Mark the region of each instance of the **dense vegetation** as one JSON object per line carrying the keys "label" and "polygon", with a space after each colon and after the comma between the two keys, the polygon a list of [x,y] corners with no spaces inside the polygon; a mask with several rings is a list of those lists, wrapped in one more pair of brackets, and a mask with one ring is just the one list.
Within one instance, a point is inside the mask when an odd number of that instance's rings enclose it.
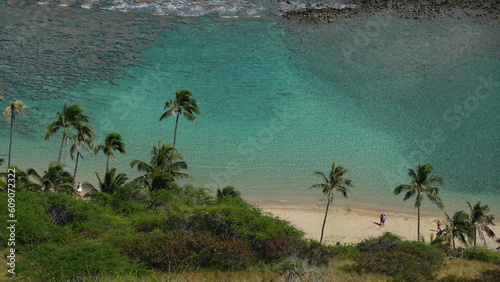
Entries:
{"label": "dense vegetation", "polygon": [[[446,257],[455,256],[465,259],[484,261],[497,266],[485,271],[484,276],[500,273],[500,253],[478,247],[453,250],[449,245],[435,240],[431,243],[403,241],[397,236],[387,233],[380,237],[366,240],[355,246],[328,246],[303,238],[303,233],[284,221],[264,213],[241,199],[230,195],[210,196],[205,189],[187,186],[147,194],[132,182],[122,186],[113,193],[95,192],[91,200],[82,200],[62,193],[21,191],[16,195],[19,225],[17,230],[16,246],[17,250],[16,277],[34,281],[80,281],[90,279],[126,277],[133,279],[171,273],[210,271],[251,271],[259,273],[269,272],[287,279],[329,277],[328,266],[344,265],[341,271],[357,277],[385,277],[397,281],[434,281],[446,263]],[[1,244],[6,247],[9,234],[5,228],[0,234]],[[0,213],[0,220],[7,221],[7,208],[3,204]],[[7,193],[1,193],[0,201],[7,201]],[[454,277],[448,275],[445,281],[456,281]]]}
{"label": "dense vegetation", "polygon": [[[73,175],[58,161],[51,162],[43,174],[31,169],[23,170],[11,165],[11,142],[9,146],[8,167],[15,170],[15,174],[0,173],[0,188],[5,193],[11,180],[15,182],[15,197],[0,192],[0,202],[6,203],[15,198],[16,213],[15,252],[16,260],[14,278],[31,281],[118,281],[144,279],[153,281],[175,280],[184,275],[194,276],[202,272],[200,280],[280,280],[294,281],[300,279],[317,281],[338,279],[347,280],[446,281],[492,281],[500,275],[500,253],[476,247],[477,239],[496,236],[489,227],[495,218],[489,213],[489,206],[479,202],[474,205],[468,202],[469,212],[459,211],[448,217],[448,226],[428,243],[404,241],[389,232],[380,237],[368,239],[355,246],[329,246],[304,238],[304,233],[287,222],[272,216],[245,202],[235,187],[224,187],[213,196],[204,188],[189,186],[179,187],[177,180],[192,177],[184,171],[189,167],[174,145],[164,144],[161,140],[153,147],[149,161],[134,160],[129,165],[144,174],[130,181],[126,175],[109,166],[109,158],[115,159],[114,152],[125,153],[125,145],[119,133],[113,132],[107,135],[102,146],[94,143],[94,132],[81,106],[64,104],[55,121],[47,125],[46,141],[55,133],[63,133],[58,156],[59,161],[65,144],[71,144],[69,152],[76,159]],[[409,168],[410,184],[399,185],[393,193],[406,192],[404,200],[416,197],[415,206],[419,210],[424,195],[439,206],[443,207],[437,188],[429,184],[443,184],[442,178],[431,174],[434,168],[429,164],[419,165],[416,170]],[[84,183],[85,192],[81,195],[75,192],[75,174],[84,149],[92,154],[101,151],[107,155],[105,174],[95,173],[99,184]],[[311,187],[322,189],[327,198],[325,220],[335,191],[346,197],[352,182],[343,176],[348,172],[343,167],[333,164],[329,173],[315,172],[325,182]],[[174,131],[174,144],[180,114],[194,122],[199,111],[197,103],[189,90],[178,90],[175,100],[166,101],[165,109],[170,108],[160,117],[176,116]],[[462,260],[484,261],[480,272],[466,277],[449,271],[442,273],[450,263],[446,257]],[[16,112],[22,115],[25,105],[20,101],[10,103],[4,112],[10,123],[11,136]],[[10,230],[0,228],[0,244],[5,247],[4,256],[10,255]],[[0,205],[0,221],[7,222],[9,214],[7,205]],[[206,274],[224,271],[228,276],[208,278]],[[455,238],[465,246],[472,244],[473,248],[456,248]],[[247,278],[230,276],[239,271]],[[420,239],[420,226],[417,230]]]}

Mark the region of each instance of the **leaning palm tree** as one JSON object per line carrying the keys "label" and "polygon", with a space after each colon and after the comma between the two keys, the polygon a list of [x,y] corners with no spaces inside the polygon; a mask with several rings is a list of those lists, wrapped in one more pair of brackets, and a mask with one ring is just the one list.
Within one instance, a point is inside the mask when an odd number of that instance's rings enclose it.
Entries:
{"label": "leaning palm tree", "polygon": [[106,172],[108,171],[109,165],[109,160],[110,156],[113,160],[117,160],[116,159],[114,155],[114,151],[118,151],[120,153],[125,154],[125,145],[122,141],[122,137],[120,133],[112,132],[105,137],[105,140],[104,145],[100,145],[96,147],[96,153],[98,153],[101,149],[106,156],[107,156],[106,165]]}
{"label": "leaning palm tree", "polygon": [[196,124],[197,119],[194,115],[200,113],[197,101],[191,97],[193,93],[189,90],[182,89],[175,92],[175,100],[171,99],[165,103],[164,109],[170,108],[169,110],[162,114],[160,118],[160,121],[169,116],[175,116],[176,118],[174,131],[173,146],[175,149],[176,142],[177,130],[179,118],[180,115],[184,115],[188,120]]}
{"label": "leaning palm tree", "polygon": [[107,171],[103,180],[96,171],[95,173],[99,183],[98,189],[91,184],[87,182],[84,183],[84,186],[90,189],[90,193],[84,195],[85,198],[90,198],[97,193],[101,192],[105,193],[112,194],[121,187],[125,184],[128,179],[124,173],[116,173],[116,168],[112,168]]}
{"label": "leaning palm tree", "polygon": [[469,207],[470,211],[469,219],[470,223],[473,228],[473,233],[471,237],[473,241],[474,246],[476,246],[478,235],[486,244],[485,240],[484,233],[491,238],[495,238],[495,232],[487,225],[494,225],[493,219],[495,219],[493,215],[487,214],[490,210],[489,204],[481,205],[481,201],[478,201],[473,207],[470,202],[466,201]]}
{"label": "leaning palm tree", "polygon": [[26,106],[21,100],[18,100],[14,102],[11,101],[9,106],[7,106],[3,112],[3,114],[6,118],[8,123],[10,120],[10,139],[9,144],[8,159],[8,163],[7,167],[9,168],[11,165],[11,155],[12,145],[13,131],[13,127],[15,120],[15,113],[22,114],[20,115],[25,115],[23,110],[27,107]]}
{"label": "leaning palm tree", "polygon": [[62,130],[62,138],[59,150],[58,161],[59,162],[61,161],[62,149],[65,142],[68,143],[70,140],[71,135],[70,130],[71,128],[75,129],[83,124],[88,122],[90,118],[83,114],[83,108],[79,105],[76,104],[68,106],[65,102],[62,111],[56,114],[57,120],[54,121],[47,126],[47,132],[45,136],[45,141],[48,141],[52,135]]}
{"label": "leaning palm tree", "polygon": [[410,168],[407,173],[411,178],[411,183],[400,185],[394,189],[394,194],[398,195],[402,192],[406,192],[403,200],[405,201],[410,199],[415,196],[415,206],[418,210],[417,239],[421,240],[420,231],[420,207],[425,194],[429,200],[437,205],[441,209],[445,207],[442,201],[438,196],[439,188],[431,185],[437,184],[442,185],[445,183],[442,177],[438,175],[431,175],[434,169],[431,164],[426,164],[422,165],[419,163],[416,171]]}
{"label": "leaning palm tree", "polygon": [[33,169],[28,169],[28,175],[33,176],[43,188],[43,191],[53,191],[67,194],[71,195],[75,193],[73,179],[70,173],[64,170],[64,166],[58,162],[51,162],[47,170],[45,171],[43,177],[39,174]]}
{"label": "leaning palm tree", "polygon": [[323,179],[325,183],[312,185],[309,189],[314,188],[320,188],[327,197],[327,202],[325,214],[323,223],[321,231],[320,242],[321,243],[323,238],[324,230],[328,213],[329,207],[334,198],[334,191],[340,192],[343,197],[347,198],[348,187],[352,186],[352,181],[343,177],[348,171],[340,166],[336,166],[334,162],[328,175],[322,172],[318,171],[312,175]]}
{"label": "leaning palm tree", "polygon": [[152,156],[149,163],[138,160],[133,160],[130,164],[131,168],[137,167],[137,171],[146,173],[133,181],[140,183],[146,187],[149,191],[153,191],[163,189],[170,189],[177,179],[187,178],[191,178],[190,175],[181,171],[187,169],[187,165],[185,161],[183,161],[182,155],[176,151],[172,145],[168,144],[163,144],[161,140],[158,143],[157,147],[153,147]]}
{"label": "leaning palm tree", "polygon": [[449,224],[447,230],[450,234],[452,239],[452,243],[453,249],[456,249],[455,242],[455,238],[458,238],[459,241],[466,246],[468,245],[467,237],[469,237],[473,234],[473,230],[472,226],[469,221],[469,217],[467,213],[463,210],[454,213],[451,218],[446,212],[445,215]]}
{"label": "leaning palm tree", "polygon": [[73,181],[76,181],[76,176],[79,158],[83,159],[82,151],[82,147],[88,152],[95,147],[94,140],[93,141],[94,135],[93,128],[90,126],[85,124],[81,124],[76,127],[77,133],[75,137],[75,140],[70,149],[70,154],[72,159],[74,159],[74,154],[76,151],[76,156],[75,167],[73,177]]}

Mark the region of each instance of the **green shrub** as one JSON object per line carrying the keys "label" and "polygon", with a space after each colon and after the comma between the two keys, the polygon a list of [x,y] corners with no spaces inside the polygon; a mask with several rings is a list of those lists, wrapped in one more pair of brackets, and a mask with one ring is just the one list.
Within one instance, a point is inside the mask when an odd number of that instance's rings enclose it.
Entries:
{"label": "green shrub", "polygon": [[212,269],[227,270],[231,270],[242,269],[252,264],[256,261],[256,255],[244,241],[238,240],[233,238],[219,239],[207,233],[196,233],[190,234],[175,232],[162,233],[161,231],[157,230],[139,238],[137,237],[126,246],[124,252],[135,261],[142,262],[153,268],[162,270],[171,271],[188,268],[195,269],[199,267]]}
{"label": "green shrub", "polygon": [[291,237],[275,237],[262,240],[256,240],[253,245],[253,249],[256,250],[261,260],[267,263],[279,262],[283,260],[288,257],[295,255],[296,256],[300,253],[304,253],[305,246],[304,241]]}
{"label": "green shrub", "polygon": [[336,252],[336,258],[341,259],[349,259],[353,258],[357,255],[358,251],[354,246],[349,245],[347,246],[334,246],[330,247]]}
{"label": "green shrub", "polygon": [[201,255],[201,266],[208,268],[220,270],[234,270],[243,269],[255,263],[257,257],[255,252],[251,250],[247,243],[241,240],[229,238],[222,240],[218,240],[214,242],[206,249],[205,249]]}
{"label": "green shrub", "polygon": [[92,192],[92,197],[90,198],[90,202],[99,206],[105,207],[107,206],[111,207],[112,205],[112,195],[109,194],[104,192],[94,192],[93,194]]}
{"label": "green shrub", "polygon": [[57,193],[47,193],[45,197],[47,197],[47,202],[45,212],[51,214],[54,224],[64,226],[70,228],[75,232],[80,234],[84,234],[89,238],[98,238],[106,232],[110,230],[121,228],[128,223],[123,221],[122,217],[117,215],[109,208],[98,206],[88,201],[73,198],[70,196]]}
{"label": "green shrub", "polygon": [[200,265],[200,254],[216,240],[210,236],[197,236],[175,232],[163,233],[158,231],[147,234],[139,238],[136,237],[125,249],[125,253],[135,261],[142,262],[152,268],[163,270],[171,271],[190,267],[194,268]]}
{"label": "green shrub", "polygon": [[434,279],[437,273],[444,263],[445,256],[444,252],[434,246],[418,242],[403,241],[398,237],[388,233],[380,237],[363,241],[356,247],[359,253],[355,256],[355,260],[358,266],[358,271],[362,273],[377,273],[391,276],[397,281],[430,281]]}
{"label": "green shrub", "polygon": [[500,264],[500,253],[498,252],[483,248],[477,247],[471,247],[473,248],[468,248],[464,249],[465,258],[471,260],[476,260],[495,263],[496,264]]}
{"label": "green shrub", "polygon": [[323,265],[327,265],[330,259],[334,258],[338,254],[333,247],[321,244],[316,241],[310,241],[305,249],[305,252],[303,256],[307,261],[311,265],[316,266]]}
{"label": "green shrub", "polygon": [[132,215],[131,216],[132,225],[135,231],[140,232],[151,232],[156,229],[162,229],[163,225],[163,222],[159,215],[152,213],[143,212],[139,213],[136,213]]}
{"label": "green shrub", "polygon": [[111,194],[103,192],[95,192],[92,194],[91,201],[94,204],[104,207],[108,207],[119,213],[127,215],[137,212],[141,212],[147,210],[149,202],[149,197],[138,183],[132,182],[131,182],[119,187]]}
{"label": "green shrub", "polygon": [[304,233],[296,229],[288,222],[262,213],[259,209],[252,207],[226,206],[215,206],[213,207],[208,207],[193,214],[192,216],[195,220],[197,224],[192,226],[197,226],[200,230],[209,232],[220,237],[233,237],[249,241],[253,243],[256,240],[263,240],[278,237],[290,237],[300,239]]}
{"label": "green shrub", "polygon": [[367,239],[356,245],[356,249],[360,252],[371,253],[371,252],[390,251],[395,250],[402,242],[401,238],[389,232],[385,232],[382,236],[375,238]]}
{"label": "green shrub", "polygon": [[[44,205],[47,206],[47,199],[44,193],[25,191],[18,191],[15,198],[16,204],[15,218],[18,222],[16,225],[16,246],[28,244],[34,244],[48,242],[59,242],[70,236],[71,236],[67,229],[54,225],[51,215],[45,213]],[[0,220],[5,223],[8,218],[7,205],[0,205]],[[6,246],[6,241],[9,235],[8,231],[5,227],[0,230],[0,238],[2,245]],[[7,193],[0,193],[0,202],[7,203]]]}
{"label": "green shrub", "polygon": [[161,214],[165,213],[165,229],[169,231],[175,231],[187,233],[202,232],[207,232],[221,238],[227,238],[232,237],[249,242],[252,246],[257,242],[276,237],[289,237],[298,239],[302,237],[304,233],[296,229],[288,222],[263,213],[256,208],[249,206],[223,206],[204,206],[185,209],[181,209],[178,211],[166,210],[162,210]]}
{"label": "green shrub", "polygon": [[177,204],[181,204],[189,206],[211,205],[215,203],[214,197],[211,196],[206,188],[200,188],[194,187],[190,185],[187,185],[183,187],[176,191],[174,200],[177,201]]}
{"label": "green shrub", "polygon": [[181,206],[188,206],[190,207],[206,205],[213,205],[215,202],[214,198],[210,195],[208,193],[207,189],[203,188],[197,188],[190,185],[185,185],[187,186],[174,188],[167,190],[160,190],[154,191],[150,193],[150,206],[154,208],[161,207],[178,208]]}
{"label": "green shrub", "polygon": [[126,258],[119,255],[118,251],[108,244],[103,243],[83,242],[66,245],[51,243],[41,244],[30,250],[26,249],[22,249],[23,259],[18,265],[19,274],[42,281],[80,281],[85,278],[97,277],[103,273],[122,274],[131,274],[142,275],[146,273],[143,267],[139,264],[135,265],[130,263]]}

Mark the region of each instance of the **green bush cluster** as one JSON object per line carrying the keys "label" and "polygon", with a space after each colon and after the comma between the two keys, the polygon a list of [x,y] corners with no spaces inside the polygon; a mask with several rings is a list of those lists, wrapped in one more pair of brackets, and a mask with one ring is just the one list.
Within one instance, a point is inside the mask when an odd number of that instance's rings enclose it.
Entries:
{"label": "green bush cluster", "polygon": [[[49,206],[48,198],[38,193],[23,191],[19,191],[16,195],[16,210],[15,215],[17,220],[23,224],[16,224],[16,245],[37,244],[48,242],[59,242],[63,240],[67,231],[69,230],[54,225],[52,215],[45,213],[45,207]],[[0,205],[0,218],[4,223],[8,218],[7,205]],[[3,246],[6,246],[7,239],[9,235],[7,229],[0,229],[0,239]],[[7,202],[7,193],[0,193],[0,201]]]}
{"label": "green bush cluster", "polygon": [[487,249],[479,247],[474,247],[470,248],[464,249],[464,255],[466,259],[472,260],[476,260],[495,263],[496,264],[500,264],[500,253]]}
{"label": "green bush cluster", "polygon": [[40,244],[32,249],[22,248],[21,251],[24,257],[18,265],[18,270],[22,275],[34,278],[43,281],[79,281],[93,277],[97,277],[105,273],[116,275],[131,274],[139,276],[146,274],[145,269],[141,263],[134,264],[128,261],[126,257],[120,255],[114,247],[104,242],[77,242],[65,245],[56,243],[48,243]]}
{"label": "green bush cluster", "polygon": [[147,210],[147,206],[149,203],[149,196],[145,193],[140,185],[134,182],[130,182],[126,184],[117,188],[112,194],[101,192],[93,193],[91,198],[91,202],[97,205],[104,207],[108,207],[121,214],[128,215]]}
{"label": "green bush cluster", "polygon": [[[303,240],[303,232],[296,229],[289,223],[266,214],[237,197],[226,196],[217,198],[209,195],[206,189],[189,186],[146,193],[133,183],[119,187],[113,194],[94,192],[88,201],[57,193],[46,193],[19,191],[16,196],[17,218],[23,224],[18,227],[16,247],[23,258],[18,270],[24,277],[42,280],[79,280],[85,277],[92,279],[108,275],[140,275],[145,267],[163,270],[175,270],[179,268],[237,270],[261,263],[275,264],[298,251],[305,257],[317,248]],[[0,239],[5,246],[9,234],[4,230],[0,230]],[[4,210],[0,216],[4,221],[8,212]],[[5,200],[6,195],[0,195]]]}
{"label": "green bush cluster", "polygon": [[[437,247],[419,242],[404,241],[390,233],[364,241],[356,246],[327,246],[318,242],[303,239],[304,233],[287,222],[265,213],[237,197],[228,196],[212,197],[205,189],[189,186],[146,193],[133,183],[119,188],[112,194],[94,193],[90,200],[77,199],[64,194],[21,191],[16,194],[17,218],[20,223],[16,233],[16,247],[21,258],[17,271],[22,277],[43,281],[75,281],[109,276],[138,277],[146,273],[146,268],[167,271],[206,269],[213,270],[237,270],[266,265],[286,275],[308,277],[320,273],[320,267],[328,264],[333,259],[353,259],[356,264],[354,268],[361,274],[370,273],[389,276],[396,281],[427,281],[434,280],[445,259],[445,253]],[[500,263],[500,253],[480,248],[463,249],[463,258]],[[0,230],[0,239],[5,246],[9,230]],[[4,205],[0,210],[0,220],[7,220],[7,212]],[[482,275],[485,281],[498,274],[493,270]],[[0,201],[6,201],[6,194],[0,193]],[[446,281],[455,277],[442,278]]]}
{"label": "green bush cluster", "polygon": [[175,232],[152,232],[142,237],[134,239],[125,249],[125,253],[137,262],[144,262],[150,267],[169,271],[190,268],[194,269],[199,267],[229,270],[242,269],[254,263],[256,259],[256,255],[244,241],[232,238],[222,239],[207,233],[203,233],[199,232],[191,234]]}
{"label": "green bush cluster", "polygon": [[431,245],[427,245],[421,242],[417,242],[403,241],[398,237],[390,233],[385,233],[383,236],[363,241],[355,247],[358,251],[355,260],[358,266],[358,271],[362,273],[375,273],[387,275],[392,277],[397,281],[431,281],[435,279],[437,273],[444,263],[445,257],[445,253],[436,247]]}

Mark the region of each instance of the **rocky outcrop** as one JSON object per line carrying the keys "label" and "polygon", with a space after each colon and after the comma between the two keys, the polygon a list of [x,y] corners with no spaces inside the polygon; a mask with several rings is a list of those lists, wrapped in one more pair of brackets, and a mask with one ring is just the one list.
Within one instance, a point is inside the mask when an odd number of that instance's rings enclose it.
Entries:
{"label": "rocky outcrop", "polygon": [[413,0],[353,0],[347,8],[327,7],[323,5],[310,5],[304,9],[288,11],[281,14],[285,18],[299,22],[312,23],[330,23],[339,18],[350,17],[366,13],[376,13],[388,11],[397,13],[400,17],[416,19],[433,19],[443,17],[462,17],[466,16],[470,17],[491,19],[496,20],[500,19],[500,1],[496,0],[492,1],[481,0],[477,1],[469,0],[421,0],[417,1]]}

